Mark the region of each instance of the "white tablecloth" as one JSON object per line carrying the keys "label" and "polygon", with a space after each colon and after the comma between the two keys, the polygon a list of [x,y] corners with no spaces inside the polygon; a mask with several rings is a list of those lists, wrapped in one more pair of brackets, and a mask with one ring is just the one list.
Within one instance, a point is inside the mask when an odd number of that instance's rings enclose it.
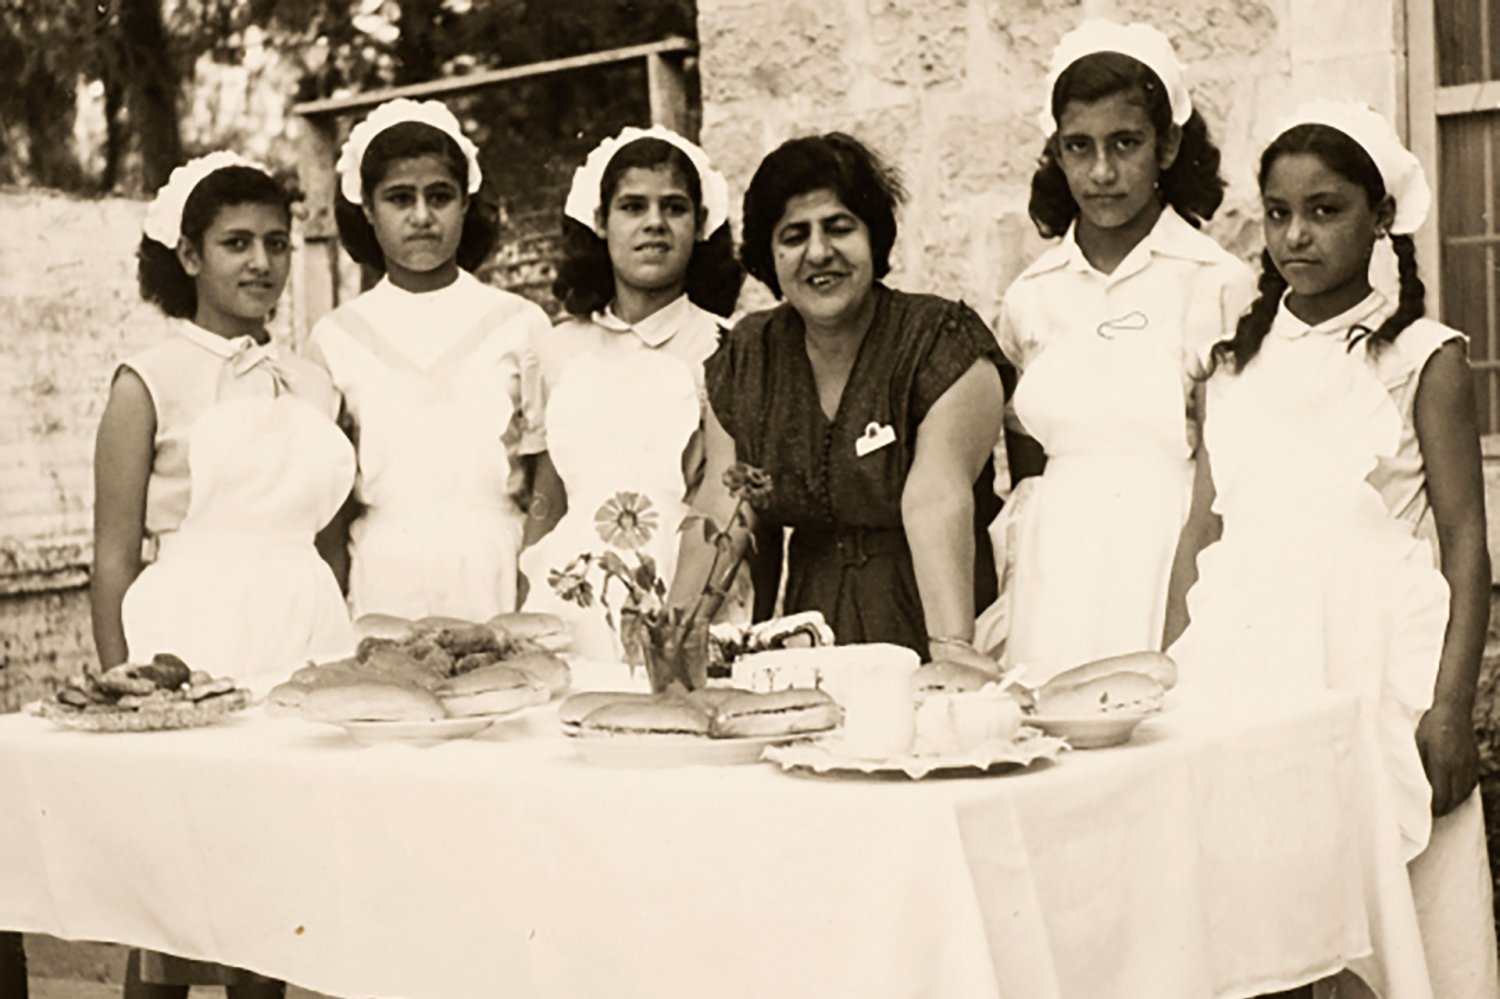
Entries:
{"label": "white tablecloth", "polygon": [[912,782],[789,776],[769,765],[617,771],[583,764],[545,716],[515,721],[479,738],[430,748],[354,746],[340,730],[252,713],[195,731],[107,736],[65,732],[29,716],[0,717],[0,928],[133,944],[247,967],[335,995],[440,999],[790,997],[881,999],[1193,999],[1250,995],[1311,980],[1363,955],[1395,999],[1427,999],[1405,877],[1378,795],[1360,706],[1334,693],[1297,705],[1218,703],[1177,692],[1177,702],[1124,748],[1067,754],[1058,764],[1008,776]]}

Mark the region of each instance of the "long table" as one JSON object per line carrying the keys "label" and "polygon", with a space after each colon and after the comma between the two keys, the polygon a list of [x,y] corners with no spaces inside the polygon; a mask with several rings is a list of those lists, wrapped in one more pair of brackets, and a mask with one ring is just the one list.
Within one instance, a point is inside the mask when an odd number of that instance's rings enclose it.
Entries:
{"label": "long table", "polygon": [[248,712],[223,724],[190,731],[121,735],[72,733],[20,714],[0,719],[0,928],[139,945],[253,969],[335,995],[441,999],[792,997],[880,999],[1194,999],[1247,996],[1293,986],[1354,965],[1393,999],[1428,999],[1407,882],[1373,771],[1375,753],[1364,708],[1350,696],[1327,692],[1291,704],[1178,690],[1168,711],[1145,724],[1126,747],[1066,753],[1057,763],[1006,775],[916,782],[789,775],[770,765],[621,770],[582,763],[545,711],[502,724],[480,737],[428,748],[354,745],[340,729]]}

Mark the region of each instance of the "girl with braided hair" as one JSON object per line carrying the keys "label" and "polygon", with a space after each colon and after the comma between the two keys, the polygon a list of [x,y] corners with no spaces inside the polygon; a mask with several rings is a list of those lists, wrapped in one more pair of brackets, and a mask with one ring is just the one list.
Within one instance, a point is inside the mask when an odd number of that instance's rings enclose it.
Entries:
{"label": "girl with braided hair", "polygon": [[[1410,877],[1428,976],[1439,999],[1498,994],[1489,875],[1476,777],[1477,748],[1471,715],[1488,618],[1490,585],[1476,410],[1463,333],[1424,317],[1424,296],[1411,235],[1424,219],[1432,198],[1420,166],[1385,119],[1366,106],[1323,101],[1296,111],[1261,157],[1259,172],[1266,242],[1258,298],[1212,355],[1218,366],[1208,381],[1204,439],[1222,537],[1198,557],[1199,580],[1187,597],[1190,625],[1171,651],[1188,675],[1246,697],[1258,689],[1284,697],[1325,686],[1358,692],[1374,712],[1381,742],[1380,778],[1385,784]],[[1372,287],[1369,267],[1374,249],[1388,237],[1398,263],[1399,289],[1393,302]],[[1383,968],[1372,957],[1353,962],[1351,969],[1377,990],[1394,974],[1389,962],[1422,960],[1423,954],[1383,954]]]}

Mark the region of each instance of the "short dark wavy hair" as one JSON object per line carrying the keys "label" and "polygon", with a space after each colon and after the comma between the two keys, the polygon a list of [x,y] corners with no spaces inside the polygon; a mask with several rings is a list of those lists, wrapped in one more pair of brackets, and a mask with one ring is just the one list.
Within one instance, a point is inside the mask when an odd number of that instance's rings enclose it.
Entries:
{"label": "short dark wavy hair", "polygon": [[787,203],[796,196],[819,190],[830,189],[869,230],[876,281],[889,273],[891,252],[897,233],[896,211],[906,196],[898,172],[855,138],[837,131],[821,135],[796,138],[785,142],[761,161],[744,195],[742,260],[746,270],[780,298],[783,294],[775,273],[772,246],[773,229],[784,215]]}
{"label": "short dark wavy hair", "polygon": [[[1129,56],[1112,52],[1095,52],[1076,61],[1060,75],[1050,97],[1053,119],[1060,122],[1063,110],[1070,101],[1094,102],[1119,93],[1135,93],[1143,102],[1159,142],[1173,126],[1171,103],[1160,78],[1146,65]],[[1225,182],[1219,174],[1221,154],[1212,141],[1203,118],[1195,109],[1183,126],[1177,158],[1158,178],[1162,199],[1195,227],[1213,216],[1224,199]],[[1049,136],[1032,180],[1028,211],[1040,235],[1050,238],[1063,235],[1080,212],[1058,160],[1057,135]]]}
{"label": "short dark wavy hair", "polygon": [[[185,201],[181,221],[181,236],[201,251],[203,235],[223,209],[244,204],[267,205],[282,210],[290,224],[292,193],[276,179],[256,168],[235,164],[211,172],[195,186]],[[174,247],[167,247],[143,236],[137,251],[137,278],[139,292],[143,300],[156,304],[168,315],[176,318],[191,319],[197,312],[196,282],[183,269]]]}
{"label": "short dark wavy hair", "polygon": [[[614,274],[606,240],[597,235],[592,228],[565,216],[562,223],[563,237],[562,256],[551,291],[571,315],[585,318],[609,303],[615,296]],[[689,298],[700,307],[723,317],[733,313],[745,275],[736,256],[728,222],[694,246],[687,267],[683,286]],[[599,204],[605,215],[622,178],[629,169],[667,166],[674,170],[686,189],[697,212],[702,210],[701,182],[695,167],[682,150],[660,139],[645,137],[626,144],[609,160],[600,180]]]}
{"label": "short dark wavy hair", "polygon": [[[453,138],[435,127],[420,122],[404,121],[382,131],[369,143],[360,164],[362,196],[367,200],[393,164],[399,161],[426,156],[434,157],[447,166],[463,193],[468,191],[468,166],[466,157]],[[497,210],[477,192],[469,196],[457,256],[459,266],[471,272],[475,271],[488,259],[494,248],[499,229]],[[381,273],[386,269],[385,257],[374,231],[361,206],[348,201],[340,190],[335,199],[335,219],[341,243],[354,260]]]}

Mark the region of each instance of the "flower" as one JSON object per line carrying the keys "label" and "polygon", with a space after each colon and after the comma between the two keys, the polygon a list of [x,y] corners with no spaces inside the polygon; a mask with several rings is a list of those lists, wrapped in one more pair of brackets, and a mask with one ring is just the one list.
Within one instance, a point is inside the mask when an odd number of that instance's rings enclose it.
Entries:
{"label": "flower", "polygon": [[741,498],[752,508],[763,509],[769,501],[772,489],[772,478],[768,472],[755,466],[742,462],[736,462],[725,471],[722,481],[730,493],[737,498]]}
{"label": "flower", "polygon": [[581,607],[590,607],[593,601],[593,585],[585,575],[587,564],[581,565],[578,559],[561,570],[553,569],[548,571],[548,582],[561,599],[575,603]]}
{"label": "flower", "polygon": [[649,498],[645,495],[633,492],[618,492],[601,506],[595,515],[595,528],[602,540],[606,543],[619,548],[636,549],[647,543],[659,525],[659,519]]}

